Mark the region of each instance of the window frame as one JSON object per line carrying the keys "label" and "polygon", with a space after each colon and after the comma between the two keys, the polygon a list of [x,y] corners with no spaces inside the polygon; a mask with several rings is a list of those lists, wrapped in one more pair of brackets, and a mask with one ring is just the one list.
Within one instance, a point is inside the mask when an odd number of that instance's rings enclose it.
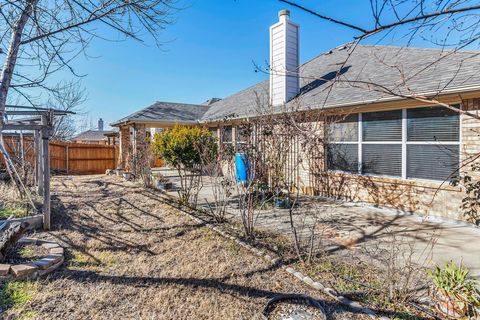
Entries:
{"label": "window frame", "polygon": [[[410,181],[442,182],[441,180],[418,178],[408,178],[407,173],[407,145],[453,145],[458,146],[459,152],[458,158],[459,160],[459,169],[462,162],[461,151],[462,137],[462,115],[458,113],[459,121],[459,137],[458,141],[408,141],[408,135],[407,110],[411,109],[435,107],[442,108],[439,106],[416,106],[409,108],[391,109],[394,110],[402,110],[402,130],[401,141],[363,141],[363,114],[369,112],[359,112],[357,121],[358,139],[357,141],[333,141],[328,144],[356,144],[358,151],[358,168],[357,172],[350,172],[337,169],[332,170],[328,169],[326,161],[327,157],[325,156],[325,164],[324,164],[326,171],[360,175],[363,176],[380,177],[398,179]],[[387,144],[392,144],[401,145],[402,152],[401,150],[402,163],[401,176],[384,175],[367,173],[369,174],[362,173],[363,157],[363,146],[368,144],[372,145]],[[462,104],[458,102],[452,105],[457,105],[461,110]],[[325,152],[327,152],[327,148],[325,147]],[[389,110],[380,110],[383,111],[391,111]]]}

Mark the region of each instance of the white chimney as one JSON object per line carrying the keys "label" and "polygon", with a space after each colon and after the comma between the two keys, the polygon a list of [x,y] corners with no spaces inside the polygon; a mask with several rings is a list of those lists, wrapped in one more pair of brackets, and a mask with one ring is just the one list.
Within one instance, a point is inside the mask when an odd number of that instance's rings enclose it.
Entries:
{"label": "white chimney", "polygon": [[273,105],[280,105],[289,101],[299,93],[299,80],[298,76],[299,62],[299,26],[289,20],[290,12],[286,10],[279,11],[279,22],[270,27],[270,103]]}

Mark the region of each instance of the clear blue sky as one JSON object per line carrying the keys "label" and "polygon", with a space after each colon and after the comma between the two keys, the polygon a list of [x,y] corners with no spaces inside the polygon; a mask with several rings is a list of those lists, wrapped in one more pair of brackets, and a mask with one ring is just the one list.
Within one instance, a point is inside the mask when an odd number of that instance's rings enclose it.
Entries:
{"label": "clear blue sky", "polygon": [[[326,22],[274,0],[182,0],[186,8],[175,15],[175,25],[168,27],[163,34],[164,45],[159,49],[151,40],[143,44],[135,41],[113,42],[94,40],[87,53],[96,58],[81,57],[75,62],[76,72],[86,75],[82,81],[88,93],[88,99],[83,106],[95,123],[99,117],[104,118],[106,125],[156,101],[168,101],[192,103],[200,103],[212,97],[225,97],[266,78],[266,74],[255,72],[254,62],[265,66],[268,62],[269,26],[277,21],[277,11],[287,8],[291,11],[291,19],[301,25],[301,62],[305,61],[331,48],[352,40],[355,34],[352,30]],[[371,12],[367,1],[337,0],[323,0],[314,5],[309,1],[299,1],[332,16],[346,19],[355,24],[366,25],[362,20]],[[71,75],[65,72],[57,76],[58,80],[67,80]]]}

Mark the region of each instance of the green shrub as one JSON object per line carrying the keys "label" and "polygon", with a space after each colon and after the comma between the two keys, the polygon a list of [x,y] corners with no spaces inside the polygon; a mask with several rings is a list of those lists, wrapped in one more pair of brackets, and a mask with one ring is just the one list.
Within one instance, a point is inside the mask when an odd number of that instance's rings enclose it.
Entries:
{"label": "green shrub", "polygon": [[163,132],[155,134],[152,146],[152,150],[155,155],[164,159],[167,164],[175,168],[182,167],[192,170],[201,164],[203,152],[209,153],[213,162],[217,152],[217,143],[215,138],[208,129],[200,127],[190,127],[177,125],[172,129],[164,130]]}
{"label": "green shrub", "polygon": [[208,129],[200,127],[191,127],[176,125],[175,127],[156,134],[151,145],[153,153],[158,157],[163,158],[167,165],[177,169],[180,179],[180,184],[179,197],[181,203],[189,206],[196,207],[198,193],[201,186],[200,179],[201,179],[202,167],[209,165],[216,160],[218,149],[216,139]]}

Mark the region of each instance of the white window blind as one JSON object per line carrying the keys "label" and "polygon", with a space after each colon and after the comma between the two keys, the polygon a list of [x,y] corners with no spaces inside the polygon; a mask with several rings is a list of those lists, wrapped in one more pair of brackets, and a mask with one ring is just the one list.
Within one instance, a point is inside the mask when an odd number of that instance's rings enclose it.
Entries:
{"label": "white window blind", "polygon": [[358,144],[329,144],[327,147],[327,168],[330,170],[337,170],[354,173],[358,172]]}
{"label": "white window blind", "polygon": [[336,142],[358,142],[358,114],[354,114],[344,117],[333,117],[329,118],[328,123],[326,136],[329,142],[333,143]]}
{"label": "white window blind", "polygon": [[407,137],[408,141],[441,141],[445,142],[452,141],[456,142],[459,141],[459,129],[460,123],[459,114],[452,110],[444,108],[416,108],[416,109],[407,109]]}
{"label": "white window blind", "polygon": [[460,118],[458,113],[452,110],[445,108],[417,108],[407,110],[407,158],[406,162],[407,170],[407,178],[412,178],[438,180],[444,181],[449,180],[457,175],[459,167]]}
{"label": "white window blind", "polygon": [[362,113],[362,131],[363,137],[362,141],[366,142],[371,141],[378,141],[382,142],[389,141],[401,141],[402,137],[402,110],[397,110],[393,111],[379,112]]}
{"label": "white window blind", "polygon": [[362,173],[367,174],[371,174],[392,176],[396,176],[400,177],[402,172],[402,148],[401,144],[366,144],[362,146]]}

